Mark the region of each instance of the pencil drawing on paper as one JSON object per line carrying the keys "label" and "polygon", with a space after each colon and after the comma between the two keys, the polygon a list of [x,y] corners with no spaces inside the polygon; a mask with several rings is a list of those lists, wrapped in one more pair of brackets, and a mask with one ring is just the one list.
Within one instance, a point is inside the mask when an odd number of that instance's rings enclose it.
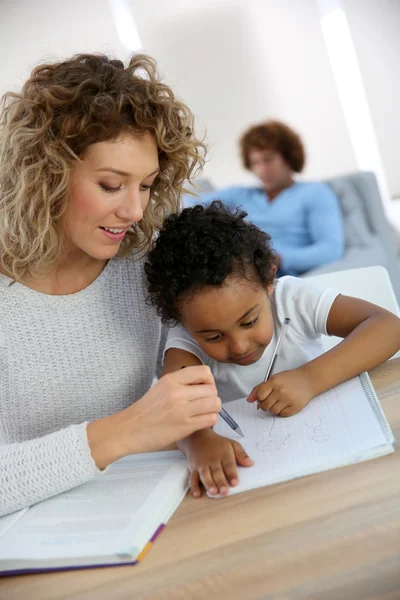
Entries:
{"label": "pencil drawing on paper", "polygon": [[322,444],[329,440],[330,436],[329,432],[321,416],[310,417],[306,417],[306,420],[300,420],[292,417],[286,418],[272,417],[267,413],[262,413],[259,416],[270,424],[269,429],[266,435],[256,441],[255,446],[260,452],[279,451],[294,435],[300,435],[306,440],[312,443]]}

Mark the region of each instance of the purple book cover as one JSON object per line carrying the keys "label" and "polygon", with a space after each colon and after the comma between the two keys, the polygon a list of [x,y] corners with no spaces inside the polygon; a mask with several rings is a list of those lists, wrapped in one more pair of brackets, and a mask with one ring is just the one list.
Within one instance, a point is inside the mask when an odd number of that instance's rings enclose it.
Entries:
{"label": "purple book cover", "polygon": [[154,542],[158,537],[163,529],[165,528],[165,524],[161,524],[156,530],[148,542],[144,547],[135,560],[129,561],[124,561],[120,563],[106,563],[91,565],[92,564],[85,565],[62,567],[36,568],[28,569],[22,569],[3,571],[0,572],[0,577],[2,577],[29,574],[65,571],[80,570],[94,568],[101,568],[121,566],[132,566],[138,564],[144,557],[150,549]]}

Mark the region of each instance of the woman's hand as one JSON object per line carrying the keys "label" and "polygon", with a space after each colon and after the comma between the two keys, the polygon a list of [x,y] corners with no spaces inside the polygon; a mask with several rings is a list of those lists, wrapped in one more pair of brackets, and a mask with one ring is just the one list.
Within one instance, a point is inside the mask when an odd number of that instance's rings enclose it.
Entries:
{"label": "woman's hand", "polygon": [[210,369],[206,366],[194,366],[165,375],[139,400],[123,411],[89,424],[87,430],[90,449],[98,468],[103,469],[109,464],[125,455],[159,450],[168,445],[190,435],[197,430],[211,427],[216,423],[221,404]]}
{"label": "woman's hand", "polygon": [[237,442],[216,434],[212,429],[205,429],[195,433],[178,443],[179,448],[187,455],[190,472],[190,488],[193,496],[200,497],[202,493],[201,488],[201,483],[209,494],[214,495],[218,493],[222,495],[228,494],[229,486],[235,486],[238,482],[237,464],[248,467],[254,464],[241,445]]}
{"label": "woman's hand", "polygon": [[257,401],[259,408],[265,411],[269,411],[274,415],[278,415],[284,417],[289,417],[301,411],[315,395],[313,391],[312,382],[310,377],[301,367],[293,370],[284,371],[270,377],[267,381],[260,384],[253,389],[247,399],[248,403]]}

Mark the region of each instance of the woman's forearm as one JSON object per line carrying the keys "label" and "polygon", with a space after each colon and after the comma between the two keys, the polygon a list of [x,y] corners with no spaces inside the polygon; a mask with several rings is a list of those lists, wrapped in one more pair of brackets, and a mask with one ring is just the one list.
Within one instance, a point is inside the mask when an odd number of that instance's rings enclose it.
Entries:
{"label": "woman's forearm", "polygon": [[47,435],[27,441],[0,446],[0,516],[19,510],[85,483],[98,474],[95,462],[92,458],[86,434],[86,422],[78,425],[73,425]]}
{"label": "woman's forearm", "polygon": [[120,458],[129,453],[129,449],[124,442],[125,437],[124,426],[124,411],[102,418],[88,424],[87,429],[87,437],[91,453],[98,469],[102,470]]}

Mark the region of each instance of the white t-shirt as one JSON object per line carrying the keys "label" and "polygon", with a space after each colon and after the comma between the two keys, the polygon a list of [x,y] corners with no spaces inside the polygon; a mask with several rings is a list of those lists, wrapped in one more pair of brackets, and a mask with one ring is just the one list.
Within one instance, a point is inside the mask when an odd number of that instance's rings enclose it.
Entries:
{"label": "white t-shirt", "polygon": [[196,340],[180,324],[169,330],[165,351],[171,348],[183,349],[197,356],[203,364],[209,365],[215,378],[219,395],[223,403],[248,396],[254,387],[263,381],[285,318],[289,316],[290,322],[274,368],[274,373],[296,368],[308,362],[323,353],[321,334],[327,335],[326,324],[331,307],[339,292],[329,288],[323,288],[308,280],[287,276],[277,279],[274,291],[270,297],[272,311],[274,322],[274,334],[270,344],[266,348],[261,358],[254,364],[245,366],[228,363],[220,363],[210,358],[201,348]]}

